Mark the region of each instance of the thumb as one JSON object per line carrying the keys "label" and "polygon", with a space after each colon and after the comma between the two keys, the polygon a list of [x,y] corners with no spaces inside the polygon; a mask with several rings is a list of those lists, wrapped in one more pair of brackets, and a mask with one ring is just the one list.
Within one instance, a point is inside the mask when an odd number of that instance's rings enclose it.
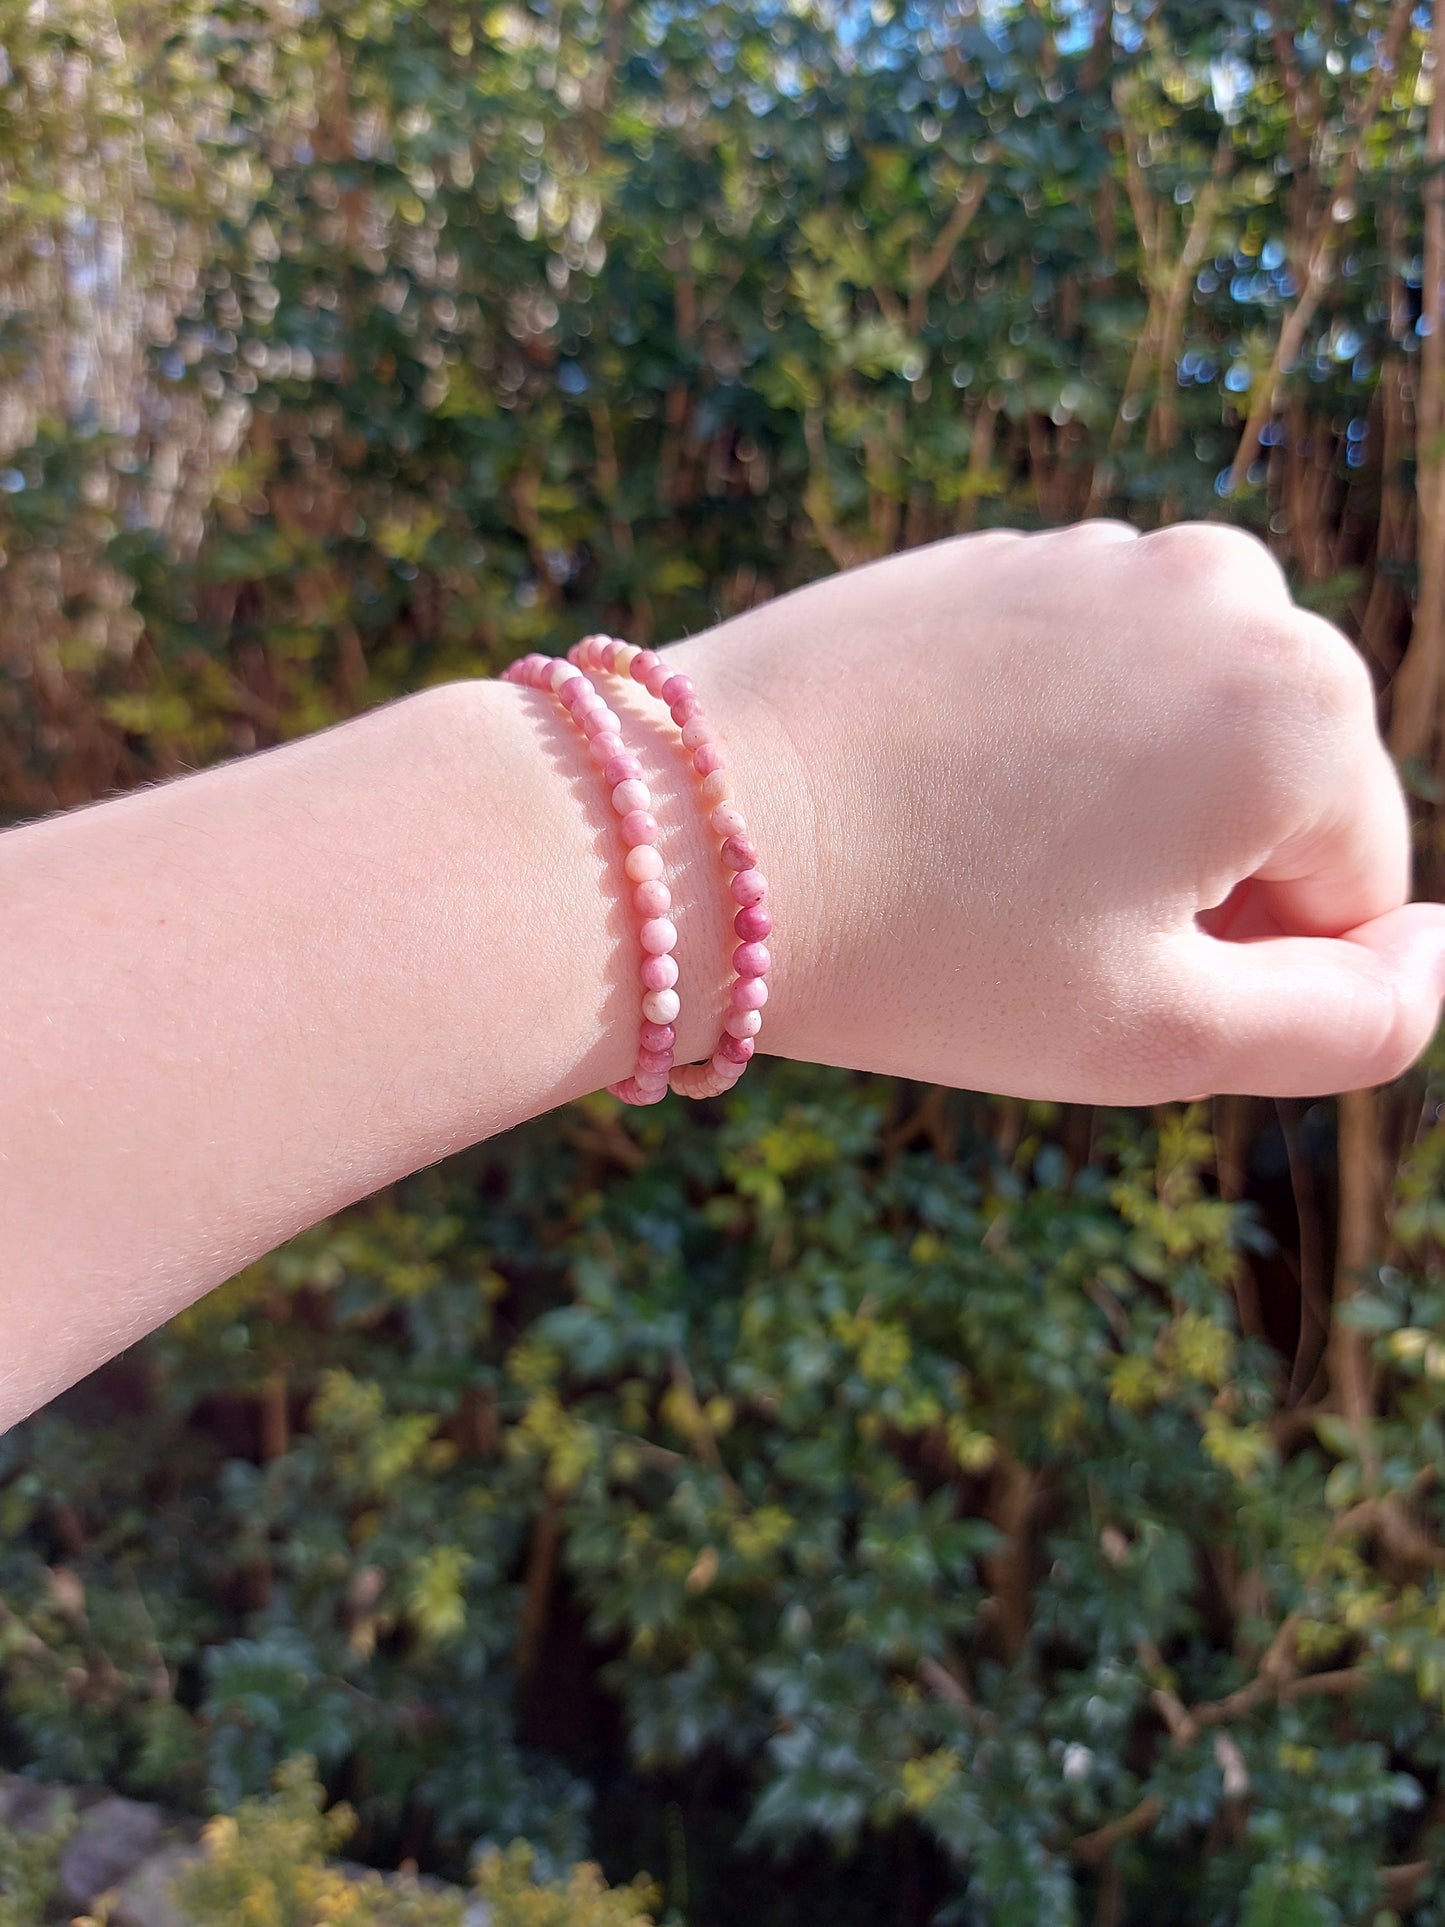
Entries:
{"label": "thumb", "polygon": [[1406,904],[1334,938],[1278,936],[1239,942],[1220,940],[1195,929],[1182,938],[1178,990],[1191,1018],[1187,1029],[1197,1048],[1196,1089],[1268,1096],[1312,1096],[1382,1084],[1402,1074],[1428,1046],[1436,1030],[1445,983],[1445,904]]}

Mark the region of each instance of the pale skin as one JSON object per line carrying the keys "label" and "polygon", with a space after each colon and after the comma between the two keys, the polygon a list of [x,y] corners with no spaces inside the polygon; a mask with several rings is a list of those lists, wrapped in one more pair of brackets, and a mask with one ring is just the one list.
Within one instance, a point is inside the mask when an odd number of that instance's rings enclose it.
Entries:
{"label": "pale skin", "polygon": [[[760,1048],[778,1055],[1023,1096],[1112,1104],[1152,1103],[1222,1091],[1302,1096],[1379,1084],[1404,1072],[1433,1036],[1445,982],[1445,905],[1410,904],[1406,803],[1378,734],[1369,675],[1339,632],[1292,605],[1276,565],[1250,537],[1190,524],[1141,538],[1111,522],[1038,535],[988,534],[941,543],[818,583],[670,648],[717,728],[770,884],[775,961]],[[577,734],[547,696],[485,680],[432,689],[295,744],[0,835],[0,1429],[296,1232],[408,1172],[628,1074],[635,1045],[636,948],[605,797]],[[681,1062],[706,1056],[718,1029],[731,940],[721,874],[673,729],[640,691],[607,685],[653,786],[679,931]]]}

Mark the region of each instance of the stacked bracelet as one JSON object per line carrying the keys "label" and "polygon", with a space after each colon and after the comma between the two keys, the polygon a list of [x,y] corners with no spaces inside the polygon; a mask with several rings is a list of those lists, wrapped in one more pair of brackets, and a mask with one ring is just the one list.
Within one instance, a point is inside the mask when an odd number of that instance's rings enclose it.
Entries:
{"label": "stacked bracelet", "polygon": [[625,849],[624,870],[632,886],[632,905],[641,921],[638,936],[642,953],[639,1045],[634,1075],[608,1088],[623,1101],[637,1105],[655,1104],[666,1094],[676,1038],[675,1023],[680,1007],[677,991],[676,929],[668,915],[672,899],[663,878],[663,861],[656,847],[658,830],[640,760],[627,750],[620,733],[621,723],[590,679],[569,662],[535,654],[516,660],[503,671],[503,679],[551,693],[587,740],[589,756],[600,768]]}
{"label": "stacked bracelet", "polygon": [[702,715],[701,702],[689,677],[675,673],[654,650],[637,648],[602,634],[586,637],[568,653],[576,669],[630,678],[667,706],[699,778],[701,797],[720,845],[719,855],[729,879],[729,894],[738,907],[732,924],[739,941],[732,954],[733,977],[719,1037],[709,1060],[671,1070],[670,1087],[684,1097],[701,1098],[720,1095],[735,1084],[754,1053],[768,992],[765,979],[772,961],[764,940],[771,933],[771,919],[766,906],[767,881],[757,867],[758,853],[747,832],[746,821],[730,800],[720,744]]}

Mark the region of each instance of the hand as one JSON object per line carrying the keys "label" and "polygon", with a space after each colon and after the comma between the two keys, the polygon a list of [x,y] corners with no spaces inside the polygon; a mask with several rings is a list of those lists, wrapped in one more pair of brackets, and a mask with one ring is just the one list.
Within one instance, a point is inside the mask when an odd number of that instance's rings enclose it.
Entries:
{"label": "hand", "polygon": [[1094,521],[1050,534],[998,532],[951,540],[846,573],[764,606],[672,651],[738,735],[737,794],[763,849],[776,919],[774,998],[761,1047],[807,1059],[1022,1096],[1112,1104],[1148,1103],[1220,1091],[1305,1095],[1366,1086],[1398,1076],[1431,1040],[1445,983],[1445,906],[1409,904],[1408,812],[1376,724],[1371,680],[1359,656],[1332,625],[1293,606],[1277,565],[1257,540],[1220,524],[1185,524],[1144,536],[1119,523]]}

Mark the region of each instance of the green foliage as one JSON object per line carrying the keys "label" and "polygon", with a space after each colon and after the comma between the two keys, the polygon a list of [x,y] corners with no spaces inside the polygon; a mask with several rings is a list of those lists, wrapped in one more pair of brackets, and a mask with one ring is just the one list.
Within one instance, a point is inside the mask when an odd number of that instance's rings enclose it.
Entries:
{"label": "green foliage", "polygon": [[[1423,1366],[1434,1300],[1407,1274],[1356,1301],[1391,1382],[1367,1464],[1348,1429],[1281,1430],[1277,1357],[1239,1329],[1231,1287],[1253,1224],[1200,1181],[1209,1141],[1192,1111],[1149,1134],[1120,1117],[1081,1167],[1059,1154],[1040,1105],[1007,1158],[976,1132],[988,1111],[956,1099],[957,1156],[906,1146],[891,1087],[779,1065],[748,1081],[707,1132],[589,1099],[563,1134],[545,1121],[295,1242],[195,1308],[145,1347],[151,1398],[123,1456],[110,1451],[98,1385],[5,1441],[10,1532],[0,1574],[13,1625],[0,1708],[33,1762],[140,1779],[163,1703],[179,1754],[231,1804],[303,1746],[344,1777],[376,1853],[425,1813],[441,1863],[459,1872],[472,1846],[529,1836],[553,1878],[582,1855],[587,1802],[601,1798],[593,1839],[625,1867],[667,1856],[647,1816],[662,1789],[702,1770],[734,1788],[735,1854],[804,1854],[821,1835],[849,1854],[904,1828],[928,1846],[931,1887],[989,1919],[1071,1918],[1092,1888],[1101,1829],[1140,1809],[1151,1816],[1119,1848],[1140,1919],[1292,1918],[1290,1906],[1349,1921],[1379,1892],[1380,1868],[1439,1850],[1429,1790],[1441,1768],[1445,1613],[1435,1561],[1441,1442]],[[547,1670],[579,1611],[600,1676],[552,1703]],[[87,1541],[65,1561],[68,1626],[42,1549],[66,1511]],[[694,1917],[728,1919],[717,1866],[689,1865]],[[280,1400],[294,1425],[264,1456],[244,1446]],[[1375,1562],[1398,1500],[1404,1584]],[[627,1757],[593,1733],[609,1700],[621,1708]],[[1208,1838],[1207,1877],[1179,1886],[1179,1854]],[[518,1742],[518,1723],[557,1734],[561,1757]],[[292,1785],[291,1825],[322,1826]],[[432,1244],[434,1270],[417,1289],[418,1239]]]}
{"label": "green foliage", "polygon": [[493,1927],[652,1927],[651,1911],[657,1904],[656,1889],[643,1877],[620,1889],[609,1889],[598,1868],[590,1863],[575,1867],[566,1880],[540,1884],[533,1876],[534,1853],[524,1842],[516,1842],[504,1852],[493,1848],[481,1857],[476,1874],[477,1893],[487,1905]]}
{"label": "green foliage", "polygon": [[[274,1795],[244,1800],[235,1813],[211,1820],[203,1835],[204,1857],[176,1881],[176,1898],[196,1927],[230,1927],[242,1920],[254,1927],[463,1927],[463,1894],[434,1891],[405,1876],[348,1873],[330,1862],[354,1829],[355,1817],[343,1804],[327,1809],[310,1759],[299,1758],[279,1769]],[[476,1896],[487,1905],[491,1927],[652,1927],[645,1909],[652,1902],[647,1882],[611,1891],[594,1865],[577,1866],[565,1882],[547,1883],[533,1878],[534,1850],[518,1841],[502,1853],[493,1849],[482,1857],[476,1873]]]}
{"label": "green foliage", "polygon": [[[215,1836],[216,1904],[379,1909],[381,1892],[320,1870],[334,1824],[300,1778],[251,1807],[299,1754],[356,1809],[359,1852],[450,1871],[521,1837],[537,1856],[484,1859],[498,1921],[630,1917],[651,1901],[568,1872],[592,1846],[615,1877],[661,1865],[671,1919],[712,1927],[798,1918],[1189,1927],[1441,1919],[1445,1319],[1440,1065],[1406,1091],[1388,1258],[1325,1305],[1318,1201],[1333,1181],[1330,1107],[1107,1118],[764,1065],[724,1105],[626,1116],[603,1095],[408,1182],[266,1259],[0,1444],[0,1758],[30,1772],[237,1811]],[[1354,626],[1384,675],[1398,662],[1413,579],[1407,405],[1419,353],[1424,13],[1372,97],[1391,5],[1152,4],[1110,9],[1108,38],[1073,7],[492,4],[0,4],[3,464],[0,786],[17,817],[296,735],[396,693],[604,627],[666,639],[842,563],[973,526],[1227,513],[1266,533],[1309,603]],[[1270,371],[1323,221],[1335,254],[1293,368]],[[1231,480],[1247,411],[1264,395],[1263,440]],[[1346,1357],[1370,1392],[1363,1419],[1331,1376]]]}
{"label": "green foliage", "polygon": [[48,1918],[58,1897],[58,1864],[61,1853],[75,1826],[75,1815],[68,1801],[61,1799],[51,1823],[34,1831],[20,1832],[0,1821],[0,1927],[37,1927]]}

